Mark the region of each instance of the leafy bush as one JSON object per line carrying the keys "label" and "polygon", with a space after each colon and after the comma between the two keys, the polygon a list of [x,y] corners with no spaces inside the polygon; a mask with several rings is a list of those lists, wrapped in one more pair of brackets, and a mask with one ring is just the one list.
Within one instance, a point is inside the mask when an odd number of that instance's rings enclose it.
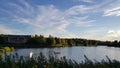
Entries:
{"label": "leafy bush", "polygon": [[4,52],[10,52],[11,51],[10,47],[4,47],[2,48],[6,51]]}
{"label": "leafy bush", "polygon": [[0,53],[10,52],[15,50],[14,47],[0,47]]}

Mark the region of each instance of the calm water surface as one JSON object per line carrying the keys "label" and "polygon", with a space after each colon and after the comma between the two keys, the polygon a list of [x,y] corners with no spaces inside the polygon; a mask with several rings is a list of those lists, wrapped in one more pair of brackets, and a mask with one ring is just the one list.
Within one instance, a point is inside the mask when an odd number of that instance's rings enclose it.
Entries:
{"label": "calm water surface", "polygon": [[48,54],[54,54],[55,52],[59,52],[59,54],[56,54],[56,57],[59,58],[65,56],[66,56],[67,59],[72,59],[78,62],[83,61],[85,59],[84,56],[85,54],[89,59],[94,60],[101,61],[102,59],[106,60],[107,59],[106,56],[108,56],[111,60],[115,59],[120,61],[120,48],[110,47],[104,46],[90,47],[81,46],[79,47],[68,47],[54,48],[37,48],[23,49],[17,49],[16,51],[12,52],[12,54],[17,53],[22,56],[29,56],[30,52],[32,52],[34,56],[40,55],[38,54],[41,52],[46,56],[48,56]]}

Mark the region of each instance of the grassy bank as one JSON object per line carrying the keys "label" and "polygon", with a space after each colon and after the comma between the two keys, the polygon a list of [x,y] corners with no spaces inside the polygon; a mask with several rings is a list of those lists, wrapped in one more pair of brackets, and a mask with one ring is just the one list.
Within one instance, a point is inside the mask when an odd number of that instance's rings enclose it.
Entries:
{"label": "grassy bank", "polygon": [[75,62],[77,61],[72,60],[68,60],[64,57],[62,57],[59,59],[56,58],[56,57],[49,55],[49,58],[47,58],[41,53],[40,52],[39,56],[31,58],[27,57],[19,56],[18,54],[12,55],[5,55],[4,59],[4,61],[2,57],[0,57],[0,68],[119,68],[120,66],[120,62],[115,60],[110,60],[109,57],[107,61],[106,61],[96,62],[98,61],[93,62],[90,60],[85,56],[86,59],[82,62],[80,63]]}

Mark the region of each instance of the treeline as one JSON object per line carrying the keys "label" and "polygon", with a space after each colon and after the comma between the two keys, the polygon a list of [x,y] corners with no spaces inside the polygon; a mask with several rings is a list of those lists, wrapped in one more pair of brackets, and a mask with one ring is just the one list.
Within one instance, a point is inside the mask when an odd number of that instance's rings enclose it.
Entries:
{"label": "treeline", "polygon": [[51,36],[51,35],[48,37],[44,37],[43,35],[37,36],[39,35],[35,35],[35,36],[30,38],[26,43],[26,44],[33,45],[46,46],[66,46],[67,44],[67,40],[65,39],[63,39]]}
{"label": "treeline", "polygon": [[34,44],[41,46],[51,46],[49,47],[54,46],[98,46],[103,45],[101,46],[105,45],[103,46],[109,46],[120,47],[120,41],[116,40],[112,41],[107,41],[93,40],[86,39],[80,38],[60,38],[49,35],[49,37],[45,37],[42,35],[38,36],[40,35],[35,35],[35,36],[30,38],[27,42],[26,44],[32,45],[30,44],[36,45]]}
{"label": "treeline", "polygon": [[120,47],[120,41],[116,40],[112,41],[105,41],[101,43],[108,46]]}
{"label": "treeline", "polygon": [[[45,37],[42,35],[36,35],[27,40],[27,42],[21,45],[20,43],[20,47],[57,47],[72,46],[93,46],[102,45],[113,46],[120,47],[120,41],[114,40],[116,41],[106,41],[92,40],[85,39],[79,38],[60,38],[49,35],[49,37]],[[7,44],[13,45],[13,42],[12,44],[7,42],[5,37],[3,36],[5,35],[0,35],[0,45]],[[15,45],[16,47],[16,44]]]}
{"label": "treeline", "polygon": [[37,45],[41,47],[48,46],[49,47],[54,46],[52,47],[57,46],[57,47],[68,46],[90,46],[90,45],[94,46],[98,45],[98,41],[92,40],[83,39],[75,38],[70,38],[72,39],[66,38],[62,38],[54,37],[50,35],[49,37],[44,37],[43,35],[37,36],[39,35],[35,35],[35,36],[30,38],[27,42],[26,44],[33,46],[31,45],[36,46],[37,46]]}
{"label": "treeline", "polygon": [[4,35],[0,35],[0,44],[4,44],[8,42],[6,40],[4,36]]}

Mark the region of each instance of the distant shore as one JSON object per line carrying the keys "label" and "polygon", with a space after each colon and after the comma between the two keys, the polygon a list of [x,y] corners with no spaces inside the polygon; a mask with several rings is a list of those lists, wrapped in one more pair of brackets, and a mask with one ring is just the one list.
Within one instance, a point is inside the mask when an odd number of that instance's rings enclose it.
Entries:
{"label": "distant shore", "polygon": [[77,46],[102,46],[100,45],[109,46],[116,47],[120,47],[120,42],[118,40],[112,41],[107,41],[93,40],[88,39],[76,38],[61,38],[55,37],[50,35],[49,37],[45,37],[42,35],[37,35],[33,36],[29,35],[0,35],[0,46],[7,46],[21,48],[35,48],[39,47],[37,48],[46,47],[64,47],[68,46],[66,47]]}

